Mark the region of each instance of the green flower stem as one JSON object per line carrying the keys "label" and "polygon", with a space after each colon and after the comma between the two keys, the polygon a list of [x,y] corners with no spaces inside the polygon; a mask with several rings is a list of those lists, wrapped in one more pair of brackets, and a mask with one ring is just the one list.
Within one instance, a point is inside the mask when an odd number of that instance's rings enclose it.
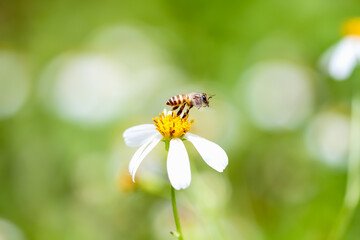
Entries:
{"label": "green flower stem", "polygon": [[354,78],[352,86],[353,94],[351,104],[351,114],[349,151],[348,168],[347,183],[345,196],[342,208],[339,215],[338,221],[336,225],[333,229],[333,231],[329,238],[332,240],[338,240],[342,239],[346,231],[359,202],[360,192],[360,79]]}
{"label": "green flower stem", "polygon": [[[175,190],[171,185],[171,199],[173,211],[175,223],[177,231],[177,233],[171,232],[172,235],[176,237],[180,240],[184,240],[183,235],[181,230],[180,221],[178,214],[176,201]],[[169,149],[170,142],[169,140],[165,140],[165,149],[168,153]]]}
{"label": "green flower stem", "polygon": [[171,186],[171,198],[173,211],[175,223],[178,235],[178,239],[181,240],[185,239],[183,237],[183,235],[181,229],[180,222],[177,209],[175,193],[175,189]]}

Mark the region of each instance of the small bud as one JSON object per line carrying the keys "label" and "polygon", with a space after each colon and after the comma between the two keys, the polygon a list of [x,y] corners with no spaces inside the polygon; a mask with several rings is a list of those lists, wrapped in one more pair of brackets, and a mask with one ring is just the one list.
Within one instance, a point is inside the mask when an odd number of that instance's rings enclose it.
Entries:
{"label": "small bud", "polygon": [[177,232],[175,232],[171,231],[170,234],[175,237],[178,238],[180,237],[180,234]]}

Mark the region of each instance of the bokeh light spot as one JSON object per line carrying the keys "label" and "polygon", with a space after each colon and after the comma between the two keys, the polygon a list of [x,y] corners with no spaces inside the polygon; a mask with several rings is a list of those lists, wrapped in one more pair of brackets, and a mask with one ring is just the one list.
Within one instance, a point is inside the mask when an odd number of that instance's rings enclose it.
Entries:
{"label": "bokeh light spot", "polygon": [[312,111],[314,98],[313,94],[313,90],[308,73],[301,67],[291,63],[283,62],[269,62],[259,64],[249,70],[244,76],[247,82],[245,89],[245,95],[251,117],[257,126],[268,130],[281,129],[293,129],[299,126]]}
{"label": "bokeh light spot", "polygon": [[10,221],[3,219],[0,218],[0,240],[23,240],[25,239],[20,229],[12,223]]}
{"label": "bokeh light spot", "polygon": [[75,57],[65,64],[57,77],[54,94],[56,106],[60,113],[71,119],[83,122],[90,122],[94,123],[107,121],[113,119],[121,109],[121,105],[128,95],[129,91],[126,86],[126,78],[123,71],[111,59],[98,55],[83,55]]}
{"label": "bokeh light spot", "polygon": [[306,140],[307,146],[311,154],[316,158],[323,161],[328,164],[332,166],[339,166],[344,165],[346,159],[348,148],[350,128],[350,122],[348,117],[344,114],[333,111],[327,111],[319,114],[313,119],[308,128],[306,134]]}
{"label": "bokeh light spot", "polygon": [[24,61],[21,56],[14,52],[4,50],[0,52],[0,118],[4,118],[9,117],[16,113],[21,107],[24,103],[28,93],[29,89],[29,79],[30,77],[28,72]]}

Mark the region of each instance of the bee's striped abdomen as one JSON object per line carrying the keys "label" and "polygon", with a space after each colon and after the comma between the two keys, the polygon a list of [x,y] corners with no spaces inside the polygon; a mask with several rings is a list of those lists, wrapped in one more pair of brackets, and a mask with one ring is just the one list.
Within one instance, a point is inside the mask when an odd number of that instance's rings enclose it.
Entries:
{"label": "bee's striped abdomen", "polygon": [[182,95],[178,95],[174,96],[167,101],[166,104],[167,105],[174,106],[178,106],[185,103],[189,101],[189,98],[187,94],[180,94]]}

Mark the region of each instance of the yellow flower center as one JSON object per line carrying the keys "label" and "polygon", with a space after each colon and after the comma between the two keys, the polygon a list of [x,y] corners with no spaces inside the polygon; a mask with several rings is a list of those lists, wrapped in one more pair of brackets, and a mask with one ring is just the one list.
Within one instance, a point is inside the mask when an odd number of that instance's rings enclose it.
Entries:
{"label": "yellow flower center", "polygon": [[188,121],[188,116],[184,117],[186,118],[181,118],[180,116],[176,116],[172,111],[172,113],[168,115],[164,112],[158,115],[160,116],[152,119],[155,123],[156,128],[163,136],[166,140],[169,140],[175,138],[180,138],[184,136],[190,129],[191,126],[194,120]]}
{"label": "yellow flower center", "polygon": [[360,36],[360,18],[352,18],[348,20],[344,23],[344,24],[342,28],[342,32],[344,36],[353,35],[355,35]]}

